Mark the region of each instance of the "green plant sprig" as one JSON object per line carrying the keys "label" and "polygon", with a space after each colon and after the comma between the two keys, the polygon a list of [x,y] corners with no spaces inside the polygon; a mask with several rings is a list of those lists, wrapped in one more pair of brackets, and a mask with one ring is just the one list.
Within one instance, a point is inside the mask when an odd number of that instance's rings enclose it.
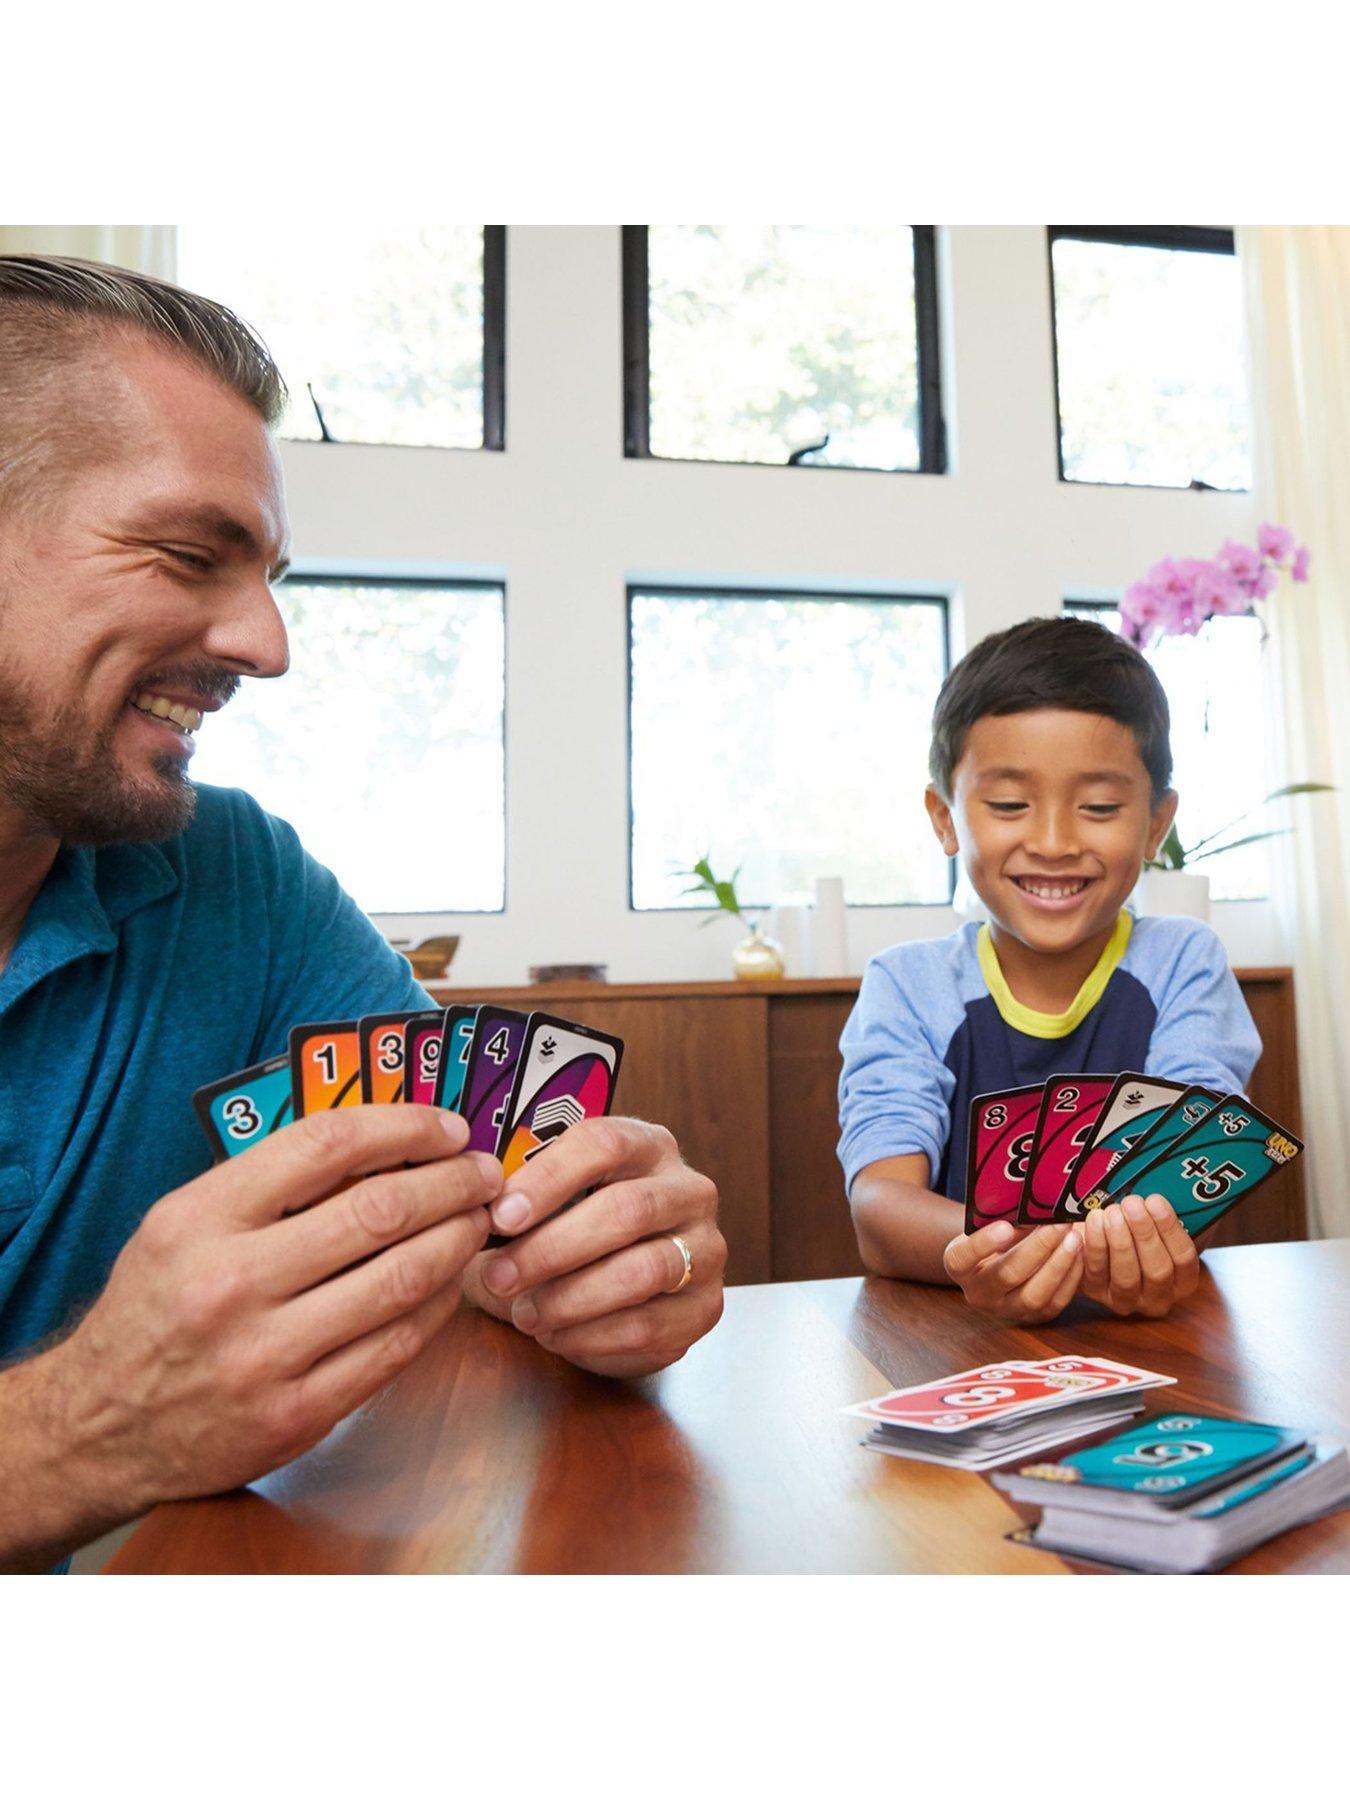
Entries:
{"label": "green plant sprig", "polygon": [[[712,896],[718,909],[736,918],[752,931],[756,928],[756,922],[743,911],[735,890],[735,884],[741,872],[741,867],[737,867],[730,880],[718,880],[710,866],[710,852],[689,867],[678,869],[677,873],[695,877],[694,884],[682,890],[682,895],[705,893]],[[700,922],[701,927],[712,923],[718,914],[714,911]]]}
{"label": "green plant sprig", "polygon": [[1157,856],[1145,862],[1146,869],[1178,872],[1193,863],[1251,844],[1291,833],[1292,827],[1280,827],[1247,834],[1240,838],[1222,843],[1215,841],[1251,817],[1264,806],[1278,799],[1315,792],[1335,792],[1334,785],[1317,782],[1301,782],[1280,788],[1267,795],[1262,801],[1197,842],[1188,849],[1183,847],[1174,822],[1160,845]]}

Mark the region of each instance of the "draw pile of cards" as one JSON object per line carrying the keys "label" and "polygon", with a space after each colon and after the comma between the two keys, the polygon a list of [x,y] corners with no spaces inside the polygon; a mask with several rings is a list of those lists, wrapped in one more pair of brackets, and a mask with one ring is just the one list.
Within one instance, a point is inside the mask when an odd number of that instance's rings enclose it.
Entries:
{"label": "draw pile of cards", "polygon": [[1174,1412],[1163,1414],[1056,1461],[1031,1466],[992,1479],[1013,1501],[1042,1508],[1035,1526],[1013,1537],[1040,1548],[1148,1572],[1195,1573],[1221,1568],[1277,1534],[1344,1506],[1350,1499],[1350,1463],[1342,1446],[1309,1441],[1296,1431],[1267,1424]]}
{"label": "draw pile of cards", "polygon": [[1129,1072],[1116,1075],[1055,1076],[1043,1084],[977,1096],[971,1105],[968,1141],[965,1228],[968,1233],[1002,1219],[1027,1226],[1080,1219],[1097,1207],[1118,1203],[1131,1193],[1163,1195],[1191,1236],[1205,1230],[1303,1149],[1302,1142],[1240,1095]]}
{"label": "draw pile of cards", "polygon": [[543,1012],[525,1013],[491,1005],[453,1005],[448,1008],[295,1026],[290,1033],[289,1052],[200,1089],[192,1100],[217,1162],[236,1155],[294,1120],[316,1112],[363,1104],[400,1103],[432,1105],[461,1113],[469,1127],[469,1147],[497,1156],[508,1176],[574,1124],[610,1112],[624,1044],[619,1038]]}
{"label": "draw pile of cards", "polygon": [[945,1464],[977,1472],[996,1467],[1016,1457],[1096,1433],[1142,1411],[1144,1391],[1172,1383],[1174,1379],[1102,1358],[1063,1356],[1050,1359],[993,1364],[893,1392],[844,1409],[872,1425],[864,1447],[907,1459]]}

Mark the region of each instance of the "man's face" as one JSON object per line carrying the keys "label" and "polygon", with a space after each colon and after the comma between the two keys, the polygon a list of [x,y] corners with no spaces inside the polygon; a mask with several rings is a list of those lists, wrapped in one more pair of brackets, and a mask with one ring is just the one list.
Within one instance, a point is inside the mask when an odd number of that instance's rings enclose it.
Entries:
{"label": "man's face", "polygon": [[71,406],[87,395],[112,409],[114,454],[60,476],[51,491],[0,515],[0,823],[20,821],[34,834],[93,844],[171,836],[190,819],[194,798],[187,770],[200,717],[229,701],[241,676],[280,676],[288,665],[286,634],[269,588],[283,566],[287,526],[279,460],[266,425],[248,405],[206,372],[148,341],[117,341],[61,389]]}
{"label": "man's face", "polygon": [[1146,857],[1154,855],[1175,813],[1176,795],[1170,790],[1156,808],[1151,803],[1150,780],[1132,731],[1113,719],[1085,713],[1047,709],[979,719],[970,731],[953,777],[950,806],[930,788],[927,807],[946,853],[959,854],[973,887],[998,925],[1031,948],[1049,954],[1068,952],[1112,927]]}

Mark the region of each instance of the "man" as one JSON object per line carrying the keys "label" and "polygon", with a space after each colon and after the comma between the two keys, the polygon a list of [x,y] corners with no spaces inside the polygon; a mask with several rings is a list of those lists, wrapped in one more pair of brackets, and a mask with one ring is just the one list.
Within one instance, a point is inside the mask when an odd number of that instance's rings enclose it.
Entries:
{"label": "man", "polygon": [[[292,1023],[429,1005],[407,968],[289,830],[243,795],[189,784],[193,733],[247,678],[283,675],[289,647],[269,586],[285,569],[287,525],[274,426],[285,390],[262,344],[225,308],[162,283],[95,264],[0,257],[0,1354],[21,1358],[0,1373],[0,1568],[39,1568],[155,1502],[237,1486],[300,1454],[412,1360],[466,1296],[579,1366],[603,1375],[642,1375],[674,1361],[720,1317],[724,1254],[713,1184],[684,1165],[669,1132],[631,1119],[582,1122],[504,1186],[495,1161],[466,1151],[463,1121],[427,1107],[373,1107],[311,1117],[212,1170],[188,1100],[197,1085],[282,1049]],[[505,1249],[484,1251],[490,1227],[513,1236]]]}

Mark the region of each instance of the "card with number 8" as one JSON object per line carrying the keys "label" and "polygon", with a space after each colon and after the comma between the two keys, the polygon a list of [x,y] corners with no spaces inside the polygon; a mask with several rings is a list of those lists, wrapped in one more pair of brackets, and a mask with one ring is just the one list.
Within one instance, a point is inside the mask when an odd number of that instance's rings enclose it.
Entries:
{"label": "card with number 8", "polygon": [[978,1096],[972,1101],[968,1144],[965,1225],[967,1234],[1003,1218],[1015,1221],[1028,1169],[1044,1087],[1040,1084]]}

